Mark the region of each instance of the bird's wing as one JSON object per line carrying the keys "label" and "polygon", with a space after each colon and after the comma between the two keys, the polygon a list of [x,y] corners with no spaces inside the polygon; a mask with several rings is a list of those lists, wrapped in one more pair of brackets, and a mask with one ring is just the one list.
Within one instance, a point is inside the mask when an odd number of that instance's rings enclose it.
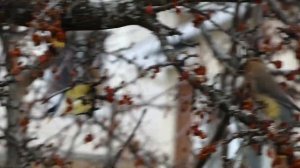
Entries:
{"label": "bird's wing", "polygon": [[293,108],[300,111],[299,107],[295,105],[291,98],[288,96],[271,76],[260,75],[255,79],[256,85],[256,89],[258,93],[264,94],[269,96],[273,98],[279,102],[281,104],[289,108]]}
{"label": "bird's wing", "polygon": [[66,97],[68,97],[72,99],[73,100],[72,105],[72,109],[71,113],[75,115],[86,115],[90,117],[92,117],[95,109],[95,92],[93,87],[90,86],[92,85],[86,84],[78,84],[80,85],[76,85],[73,89],[74,93],[72,92],[68,92],[68,96],[66,92]]}
{"label": "bird's wing", "polygon": [[66,92],[66,96],[69,98],[74,99],[78,99],[78,98],[86,96],[91,90],[92,90],[91,85],[87,84],[78,84]]}

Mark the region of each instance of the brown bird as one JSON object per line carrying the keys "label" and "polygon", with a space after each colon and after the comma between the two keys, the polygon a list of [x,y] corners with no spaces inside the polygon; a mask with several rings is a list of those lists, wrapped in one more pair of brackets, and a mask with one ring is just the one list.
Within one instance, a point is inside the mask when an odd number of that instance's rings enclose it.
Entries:
{"label": "brown bird", "polygon": [[244,69],[244,73],[246,82],[250,85],[250,89],[255,100],[262,102],[265,106],[263,110],[266,114],[266,115],[272,119],[287,122],[293,121],[294,119],[293,114],[293,110],[296,110],[300,112],[300,109],[293,101],[284,91],[275,80],[273,76],[269,73],[268,69],[260,58],[250,58],[245,64]]}

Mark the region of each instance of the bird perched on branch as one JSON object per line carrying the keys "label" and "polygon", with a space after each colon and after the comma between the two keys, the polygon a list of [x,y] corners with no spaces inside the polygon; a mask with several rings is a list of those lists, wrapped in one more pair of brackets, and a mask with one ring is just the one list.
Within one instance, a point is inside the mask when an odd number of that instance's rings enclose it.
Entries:
{"label": "bird perched on branch", "polygon": [[300,109],[293,101],[284,91],[269,72],[266,66],[261,59],[257,58],[251,58],[247,60],[244,66],[244,73],[246,82],[250,87],[250,93],[253,97],[255,101],[261,102],[264,106],[263,111],[268,118],[279,121],[289,123],[294,120],[293,110],[300,111]]}
{"label": "bird perched on branch", "polygon": [[66,98],[71,101],[72,110],[72,114],[78,115],[85,114],[89,116],[91,116],[94,105],[94,96],[95,92],[91,84],[77,84],[65,93]]}
{"label": "bird perched on branch", "polygon": [[86,115],[90,117],[92,116],[94,108],[94,104],[95,100],[94,101],[95,91],[92,85],[83,83],[78,83],[66,91],[64,93],[61,97],[56,104],[47,111],[49,113],[56,113],[56,112],[59,108],[59,106],[63,103],[65,107],[62,113],[62,115],[68,114],[79,115]]}

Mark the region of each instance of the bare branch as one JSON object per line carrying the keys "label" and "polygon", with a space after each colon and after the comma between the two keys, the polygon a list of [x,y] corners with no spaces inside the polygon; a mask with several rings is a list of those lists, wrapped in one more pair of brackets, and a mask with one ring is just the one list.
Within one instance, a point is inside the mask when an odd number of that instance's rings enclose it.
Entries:
{"label": "bare branch", "polygon": [[116,164],[120,158],[123,152],[127,147],[130,143],[134,137],[137,130],[140,126],[140,124],[141,124],[144,117],[147,111],[148,110],[143,110],[143,111],[136,125],[127,139],[124,143],[122,147],[117,153],[113,161],[111,166],[113,167],[111,168],[113,168],[117,165]]}

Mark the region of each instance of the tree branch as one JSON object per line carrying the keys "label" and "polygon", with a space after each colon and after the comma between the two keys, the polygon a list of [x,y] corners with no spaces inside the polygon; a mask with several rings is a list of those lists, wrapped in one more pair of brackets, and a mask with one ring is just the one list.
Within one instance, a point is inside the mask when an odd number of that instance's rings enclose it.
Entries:
{"label": "tree branch", "polygon": [[144,117],[147,111],[148,110],[144,110],[142,113],[142,114],[139,119],[136,125],[132,131],[130,135],[126,141],[124,142],[123,146],[117,153],[112,163],[111,167],[113,168],[117,165],[116,164],[120,158],[123,152],[130,143],[134,137],[137,130],[140,126],[140,124],[141,124]]}
{"label": "tree branch", "polygon": [[[103,4],[99,7],[92,6],[88,3],[84,2],[78,4],[74,6],[70,9],[68,9],[68,13],[64,13],[61,15],[62,27],[65,31],[72,30],[99,30],[122,27],[129,25],[140,25],[140,22],[144,20],[145,15],[150,15],[145,12],[145,7],[150,4],[143,4],[134,2],[132,1],[120,1],[116,6],[115,2],[101,3]],[[28,26],[28,24],[33,18],[33,13],[34,9],[33,5],[28,2],[24,1],[9,1],[2,4],[0,7],[6,9],[0,15],[1,22],[13,23],[17,25]],[[154,12],[157,12],[171,9],[175,7],[173,3],[169,1],[162,1],[156,0],[152,2]],[[176,5],[180,6],[182,4],[189,4],[193,5],[200,2],[197,0],[190,0],[187,2],[183,0],[180,0]],[[202,2],[237,2],[234,0],[207,0]],[[255,0],[243,0],[242,2],[246,2],[253,3]],[[109,12],[104,9],[109,8]],[[141,7],[138,5],[144,5]]]}

